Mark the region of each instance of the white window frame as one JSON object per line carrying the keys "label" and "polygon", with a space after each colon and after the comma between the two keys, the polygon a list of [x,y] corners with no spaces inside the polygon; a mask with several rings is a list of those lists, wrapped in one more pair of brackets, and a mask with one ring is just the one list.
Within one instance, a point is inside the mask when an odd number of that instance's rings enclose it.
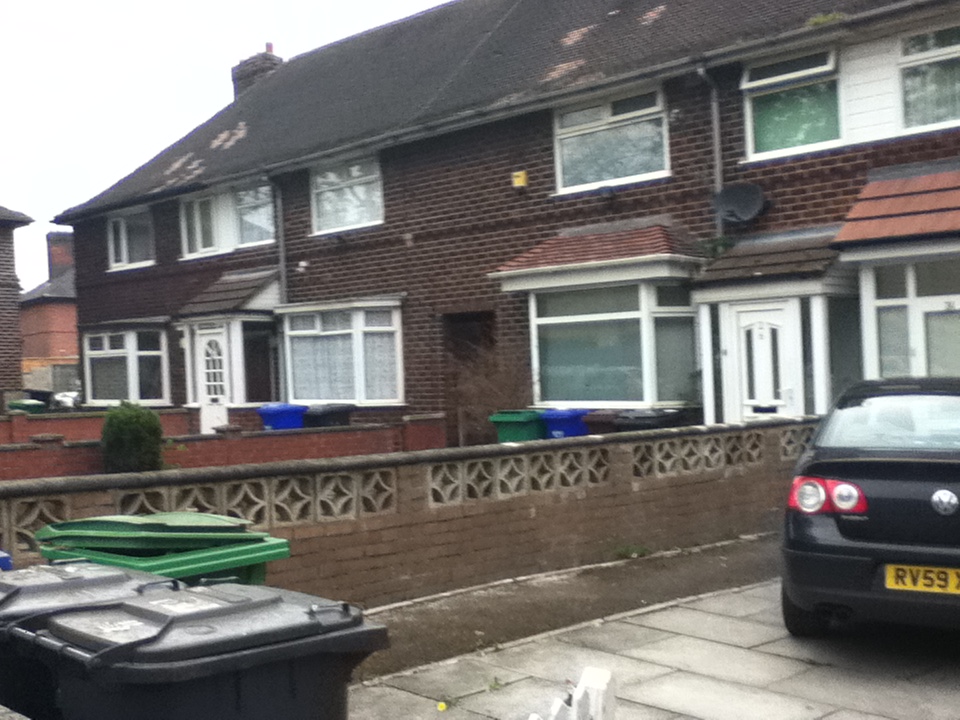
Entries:
{"label": "white window frame", "polygon": [[[245,248],[274,243],[276,238],[276,216],[274,198],[274,187],[268,183],[263,183],[234,188],[232,193],[236,212],[237,244],[239,248]],[[262,240],[244,242],[242,231],[242,214],[244,209],[261,207],[262,206],[269,206],[273,232],[270,237]],[[242,202],[241,193],[260,190],[265,188],[269,191],[268,196],[265,200],[257,202]]]}
{"label": "white window frame", "polygon": [[[83,333],[85,395],[85,405],[104,407],[117,405],[124,400],[146,406],[165,406],[170,404],[170,379],[166,332],[163,328],[153,327],[143,327],[129,330],[117,330],[107,329]],[[126,360],[127,386],[127,397],[122,399],[100,399],[92,397],[93,390],[91,361],[96,358],[115,358],[123,356]],[[138,359],[142,356],[161,357],[161,372],[162,398],[139,399],[139,368]],[[137,347],[137,335],[141,332],[156,332],[160,339],[160,350],[140,351]],[[109,346],[110,336],[124,336],[124,345],[122,349],[111,350]],[[103,350],[91,350],[91,338],[100,337],[103,341]]]}
{"label": "white window frame", "polygon": [[[690,317],[693,321],[694,342],[699,343],[697,310],[692,301],[686,306],[658,306],[657,301],[657,287],[673,284],[665,281],[647,281],[628,285],[637,289],[640,309],[607,313],[596,313],[540,318],[537,314],[537,295],[586,290],[603,290],[604,286],[560,288],[531,292],[528,297],[528,309],[531,332],[531,362],[533,377],[533,391],[534,405],[542,407],[563,408],[596,408],[600,406],[612,409],[644,408],[654,406],[683,406],[684,402],[676,399],[660,400],[658,396],[658,388],[655,320],[664,317]],[[549,325],[599,322],[634,318],[640,326],[641,367],[643,400],[631,401],[590,400],[580,401],[556,401],[543,399],[540,377],[539,327]],[[695,352],[695,359],[699,364],[699,351]]]}
{"label": "white window frame", "polygon": [[[881,379],[878,310],[890,307],[903,307],[906,313],[909,375],[916,377],[928,376],[928,340],[926,332],[925,315],[941,311],[955,311],[960,305],[960,293],[924,296],[919,295],[917,291],[916,265],[936,260],[919,256],[900,260],[889,265],[905,268],[905,293],[903,297],[891,298],[877,298],[876,270],[883,265],[863,266],[860,274],[862,324],[864,329],[863,355],[865,375],[868,379]],[[960,254],[946,259],[960,261]]]}
{"label": "white window frame", "polygon": [[[402,315],[399,301],[370,300],[341,304],[328,304],[301,306],[290,306],[276,309],[283,319],[283,333],[284,363],[288,397],[290,402],[307,403],[349,402],[357,405],[378,407],[404,404]],[[336,398],[296,397],[293,363],[292,340],[297,337],[317,337],[332,334],[348,334],[352,337],[354,386],[356,398]],[[394,339],[395,354],[396,390],[397,398],[368,398],[366,391],[365,364],[363,341],[366,334],[378,332],[392,335]],[[322,331],[317,316],[325,312],[345,312],[351,315],[351,326],[350,330]],[[391,313],[391,327],[368,328],[363,325],[363,314],[367,311],[382,311]],[[293,330],[291,326],[293,318],[315,316],[314,329]]]}
{"label": "white window frame", "polygon": [[[110,270],[124,270],[156,265],[156,247],[152,216],[148,207],[142,207],[107,216],[107,242],[108,266]],[[150,229],[150,240],[154,257],[148,260],[132,262],[129,259],[129,242],[127,227],[128,218],[141,214],[147,218]],[[120,237],[116,238],[119,231]]]}
{"label": "white window frame", "polygon": [[944,60],[960,58],[960,43],[952,46],[914,54],[906,54],[905,49],[906,42],[912,38],[945,30],[960,27],[960,24],[948,24],[931,28],[921,32],[914,32],[903,34],[898,40],[899,54],[898,66],[900,125],[905,133],[914,133],[960,126],[960,117],[950,120],[922,125],[908,126],[906,115],[906,95],[904,85],[904,71],[910,68],[931,64]]}
{"label": "white window frame", "polygon": [[[788,156],[838,147],[844,145],[844,107],[836,49],[822,49],[781,57],[768,58],[744,66],[740,84],[743,98],[745,142],[748,162]],[[761,152],[755,150],[753,99],[805,86],[831,82],[836,83],[838,134],[836,139]],[[819,54],[826,54],[826,61],[822,65],[757,80],[750,80],[750,73],[754,70],[783,62],[814,56]]]}
{"label": "white window frame", "polygon": [[[273,187],[266,183],[257,183],[225,188],[217,192],[189,195],[181,199],[180,208],[181,259],[186,260],[232,252],[236,250],[268,244],[275,242],[276,228],[276,217],[273,218],[274,229],[273,238],[247,243],[242,242],[239,192],[260,188],[269,188],[271,212],[273,208]],[[202,203],[210,203],[211,246],[206,247],[202,246],[202,225],[200,207]],[[188,231],[191,225],[194,229],[198,243],[198,249],[191,251],[188,240]]]}
{"label": "white window frame", "polygon": [[[553,116],[554,134],[555,181],[558,195],[582,192],[602,188],[655,180],[671,176],[669,120],[662,89],[658,87],[624,95],[598,102],[585,103],[556,109]],[[642,122],[658,118],[662,120],[663,146],[663,169],[655,171],[576,185],[564,186],[561,146],[563,140],[637,122]],[[620,101],[652,94],[656,96],[654,106],[636,111],[613,115],[613,105]],[[591,108],[600,108],[602,115],[600,119],[565,128],[561,127],[562,118],[566,115]]]}
{"label": "white window frame", "polygon": [[[310,199],[312,231],[313,236],[322,236],[350,230],[372,227],[383,224],[386,211],[382,171],[378,156],[370,156],[318,166],[311,171],[310,178]],[[338,185],[337,189],[369,184],[375,187],[380,197],[380,212],[378,217],[362,222],[348,225],[324,227],[320,210],[319,196],[324,192],[329,192],[335,188],[325,188],[322,192],[316,188],[318,178],[324,171],[331,171],[342,172],[345,168],[362,163],[369,163],[375,167],[374,173],[357,178],[353,178]]]}

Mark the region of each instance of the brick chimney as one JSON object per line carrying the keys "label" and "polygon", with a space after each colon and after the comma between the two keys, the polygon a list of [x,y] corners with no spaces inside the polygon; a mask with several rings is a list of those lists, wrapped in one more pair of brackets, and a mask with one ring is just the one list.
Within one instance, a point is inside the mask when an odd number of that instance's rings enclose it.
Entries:
{"label": "brick chimney", "polygon": [[48,259],[49,275],[50,279],[58,277],[74,266],[73,243],[73,233],[59,232],[49,232],[47,236]]}
{"label": "brick chimney", "polygon": [[232,70],[232,79],[234,87],[235,99],[239,97],[253,86],[256,82],[270,74],[283,64],[283,59],[273,54],[273,43],[267,43],[265,51],[239,62]]}

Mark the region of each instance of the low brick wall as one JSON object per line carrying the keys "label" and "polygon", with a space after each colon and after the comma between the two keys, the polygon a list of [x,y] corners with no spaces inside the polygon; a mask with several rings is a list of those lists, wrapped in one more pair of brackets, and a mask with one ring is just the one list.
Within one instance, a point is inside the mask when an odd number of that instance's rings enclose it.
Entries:
{"label": "low brick wall", "polygon": [[[32,437],[40,435],[58,435],[69,441],[100,440],[106,411],[92,412],[47,413],[31,415],[18,410],[5,415],[0,415],[0,445],[27,443]],[[191,423],[189,411],[183,409],[159,410],[158,413],[165,436],[170,437],[191,434]],[[262,425],[255,429],[262,429]]]}
{"label": "low brick wall", "polygon": [[[163,448],[163,462],[169,468],[199,468],[216,466],[390,453],[443,447],[446,438],[443,416],[407,417],[401,425],[363,425],[295,430],[244,432],[237,429],[215,435],[201,435],[166,437]],[[100,441],[69,442],[60,434],[33,435],[28,442],[0,446],[0,481],[63,476],[94,475],[104,472]]]}
{"label": "low brick wall", "polygon": [[38,560],[30,550],[32,533],[49,522],[108,513],[132,514],[187,509],[246,517],[258,527],[291,540],[292,558],[270,564],[268,583],[322,596],[375,605],[524,574],[614,559],[639,548],[654,550],[706,543],[776,528],[795,462],[812,433],[815,421],[770,421],[759,425],[702,427],[359,457],[121,475],[11,482],[0,485],[3,547],[13,551],[18,565]]}

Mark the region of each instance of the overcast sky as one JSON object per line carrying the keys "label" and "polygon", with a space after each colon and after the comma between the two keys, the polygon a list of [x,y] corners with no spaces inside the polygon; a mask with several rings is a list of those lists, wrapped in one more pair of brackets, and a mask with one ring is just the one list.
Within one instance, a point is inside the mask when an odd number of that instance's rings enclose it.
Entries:
{"label": "overcast sky", "polygon": [[0,0],[0,164],[0,205],[29,215],[36,222],[15,232],[17,271],[23,290],[30,289],[47,278],[45,239],[47,232],[62,229],[49,223],[53,216],[102,192],[232,101],[231,67],[273,42],[275,55],[288,59],[331,42],[442,4],[446,0],[270,0],[165,0],[161,3],[144,3],[127,0]]}

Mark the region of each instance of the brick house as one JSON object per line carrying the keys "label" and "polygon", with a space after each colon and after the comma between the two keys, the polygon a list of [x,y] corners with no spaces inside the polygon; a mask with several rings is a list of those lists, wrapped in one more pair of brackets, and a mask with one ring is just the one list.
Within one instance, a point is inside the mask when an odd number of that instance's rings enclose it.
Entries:
{"label": "brick house", "polygon": [[234,67],[235,102],[110,189],[56,219],[74,226],[86,401],[96,406],[127,397],[149,404],[223,404],[238,410],[265,399],[354,403],[370,416],[445,410],[453,439],[472,440],[490,409],[523,406],[634,408],[703,404],[706,422],[824,411],[839,388],[854,378],[898,374],[957,374],[960,285],[960,4],[952,0],[806,0],[616,1],[461,0],[283,62],[269,50]]}
{"label": "brick house", "polygon": [[22,363],[24,388],[53,393],[75,391],[78,379],[79,343],[78,339],[72,233],[52,232],[47,234],[48,281],[20,295],[20,322],[22,338]]}
{"label": "brick house", "polygon": [[16,228],[25,226],[33,222],[31,218],[19,212],[0,207],[0,412],[6,408],[5,394],[22,389],[20,366],[21,346],[18,306],[20,287],[15,268],[13,233]]}

